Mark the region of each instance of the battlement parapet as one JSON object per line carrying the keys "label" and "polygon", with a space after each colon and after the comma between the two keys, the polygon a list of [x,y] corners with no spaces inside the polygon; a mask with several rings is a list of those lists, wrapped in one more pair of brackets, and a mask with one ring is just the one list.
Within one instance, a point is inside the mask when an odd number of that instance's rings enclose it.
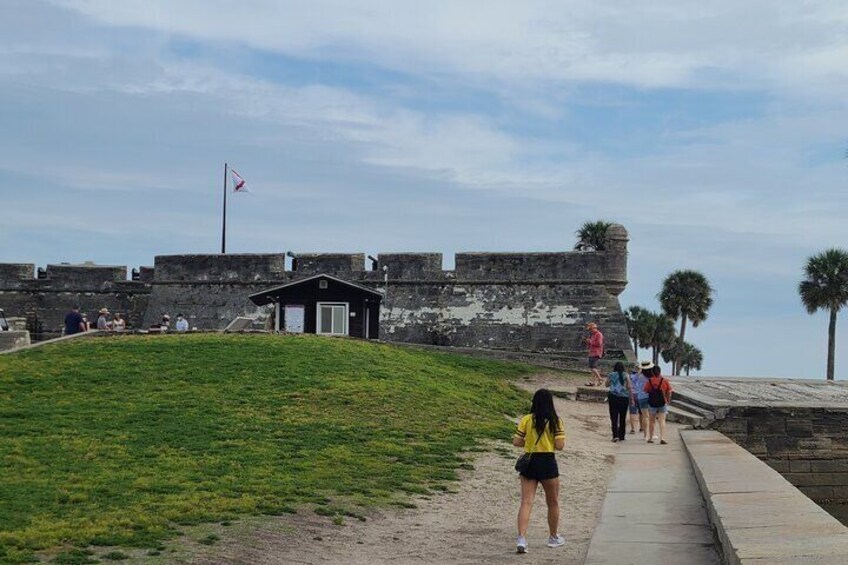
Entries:
{"label": "battlement parapet", "polygon": [[13,263],[0,263],[0,287],[11,288],[17,288],[23,281],[30,280],[34,280],[35,276],[35,264]]}
{"label": "battlement parapet", "polygon": [[[365,270],[365,253],[292,253],[292,270],[286,270],[286,258],[284,253],[250,254],[188,254],[155,256],[155,267],[141,267],[133,272],[132,282],[144,284],[192,283],[218,283],[247,284],[283,281],[324,273],[357,280],[379,282],[386,276],[392,281],[406,282],[441,281],[519,282],[550,281],[562,284],[573,283],[604,284],[612,294],[617,295],[625,288],[627,280],[627,231],[615,223],[608,231],[608,243],[606,251],[530,252],[463,252],[455,254],[455,270],[443,270],[443,253],[433,252],[400,253],[396,252],[378,254],[376,271]],[[34,264],[0,263],[0,288],[66,288],[99,290],[127,280],[127,267],[89,264],[52,264],[36,272]]]}
{"label": "battlement parapet", "polygon": [[[443,262],[443,253],[380,253],[378,257],[378,269],[381,277],[384,272],[392,279],[407,279],[411,280],[441,277],[444,272],[442,268]],[[385,266],[386,270],[382,271]]]}
{"label": "battlement parapet", "polygon": [[149,284],[154,281],[155,275],[155,268],[147,266],[140,266],[137,272],[138,274],[138,281]]}
{"label": "battlement parapet", "polygon": [[72,288],[99,287],[105,283],[127,282],[127,266],[110,266],[87,264],[49,264],[46,268],[46,278],[53,287],[60,286]]}
{"label": "battlement parapet", "polygon": [[530,280],[559,279],[595,281],[605,279],[607,275],[606,266],[606,254],[597,252],[545,252],[523,253],[491,253],[466,252],[455,255],[456,277],[460,279],[485,279]]}
{"label": "battlement parapet", "polygon": [[343,253],[297,253],[295,261],[297,266],[296,271],[298,275],[312,275],[321,273],[325,273],[341,275],[364,271],[365,269],[365,253],[359,253],[347,254]]}
{"label": "battlement parapet", "polygon": [[281,254],[192,254],[188,255],[164,255],[156,256],[153,277],[154,282],[207,281],[217,282],[231,280],[237,281],[248,280],[260,280],[269,281],[280,280],[285,277],[285,256]]}

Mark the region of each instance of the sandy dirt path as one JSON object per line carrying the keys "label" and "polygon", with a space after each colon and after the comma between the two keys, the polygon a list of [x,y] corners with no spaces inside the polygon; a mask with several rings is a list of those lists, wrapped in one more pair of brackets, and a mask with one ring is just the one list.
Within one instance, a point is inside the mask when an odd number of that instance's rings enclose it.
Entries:
{"label": "sandy dirt path", "polygon": [[[515,555],[516,517],[519,500],[518,478],[512,467],[515,457],[493,452],[480,453],[474,460],[474,471],[465,471],[456,491],[416,501],[418,508],[404,510],[390,509],[373,512],[364,523],[348,518],[343,526],[334,526],[329,519],[303,510],[296,515],[262,522],[248,528],[222,535],[220,543],[208,548],[199,548],[191,562],[199,564],[305,564],[372,565],[393,564],[499,564],[504,563],[577,565],[583,563],[612,470],[614,447],[609,438],[607,405],[557,400],[557,410],[566,422],[568,441],[565,451],[558,454],[562,485],[560,532],[568,539],[565,548],[547,549],[546,511],[541,486],[537,494],[528,537],[529,554]],[[554,382],[541,376],[524,384],[529,389]],[[510,446],[516,457],[520,450]]]}

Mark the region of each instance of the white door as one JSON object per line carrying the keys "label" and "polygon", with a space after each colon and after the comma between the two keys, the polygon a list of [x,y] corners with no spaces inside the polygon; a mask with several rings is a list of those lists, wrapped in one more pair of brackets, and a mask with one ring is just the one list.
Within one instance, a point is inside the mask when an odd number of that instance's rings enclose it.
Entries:
{"label": "white door", "polygon": [[285,331],[293,333],[304,333],[304,306],[300,305],[285,305]]}
{"label": "white door", "polygon": [[335,335],[348,335],[348,303],[317,303],[317,318],[316,333],[320,334]]}

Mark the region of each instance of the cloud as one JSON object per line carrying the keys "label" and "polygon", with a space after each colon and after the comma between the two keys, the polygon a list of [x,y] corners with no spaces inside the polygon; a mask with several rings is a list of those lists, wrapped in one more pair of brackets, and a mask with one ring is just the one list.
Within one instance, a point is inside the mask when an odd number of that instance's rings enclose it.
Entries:
{"label": "cloud", "polygon": [[513,84],[523,80],[556,82],[595,81],[650,88],[722,86],[730,88],[758,88],[765,84],[796,85],[799,70],[811,87],[822,85],[846,87],[848,79],[843,61],[848,12],[843,2],[812,2],[776,5],[766,0],[741,3],[725,0],[706,4],[692,0],[672,3],[627,2],[541,1],[516,3],[483,1],[392,4],[328,0],[306,3],[263,0],[240,3],[188,0],[178,3],[156,0],[112,2],[105,0],[66,0],[61,5],[107,25],[153,29],[206,42],[228,42],[307,59],[361,61],[412,74],[451,74]]}

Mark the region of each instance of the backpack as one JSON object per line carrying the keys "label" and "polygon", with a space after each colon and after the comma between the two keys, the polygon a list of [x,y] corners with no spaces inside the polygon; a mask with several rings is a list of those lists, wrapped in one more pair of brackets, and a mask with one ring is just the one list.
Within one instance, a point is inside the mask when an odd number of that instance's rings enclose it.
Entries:
{"label": "backpack", "polygon": [[663,377],[659,377],[659,386],[655,386],[652,379],[649,379],[650,388],[648,392],[648,403],[651,408],[659,408],[666,405],[666,401],[662,389],[662,385]]}

